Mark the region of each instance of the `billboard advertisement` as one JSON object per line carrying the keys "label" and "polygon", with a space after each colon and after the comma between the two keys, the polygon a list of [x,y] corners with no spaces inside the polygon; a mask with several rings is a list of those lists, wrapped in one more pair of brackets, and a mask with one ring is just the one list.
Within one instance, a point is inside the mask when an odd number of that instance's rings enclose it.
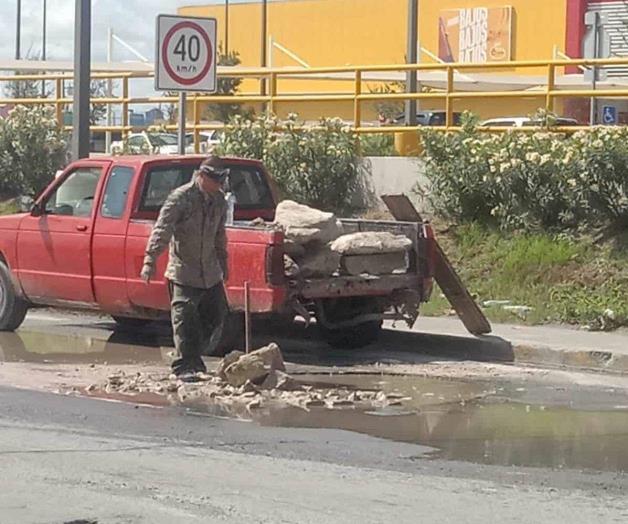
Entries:
{"label": "billboard advertisement", "polygon": [[446,62],[479,63],[509,61],[512,56],[512,6],[503,7],[481,7],[454,9],[441,11],[439,18],[439,58]]}

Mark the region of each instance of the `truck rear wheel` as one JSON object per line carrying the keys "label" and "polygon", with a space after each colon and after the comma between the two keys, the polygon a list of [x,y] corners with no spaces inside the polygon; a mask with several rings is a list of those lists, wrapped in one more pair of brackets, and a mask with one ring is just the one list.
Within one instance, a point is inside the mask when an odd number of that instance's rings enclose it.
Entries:
{"label": "truck rear wheel", "polygon": [[0,331],[14,331],[22,324],[28,310],[28,303],[18,296],[14,287],[9,269],[4,262],[0,262]]}
{"label": "truck rear wheel", "polygon": [[335,348],[357,349],[376,342],[380,335],[383,323],[379,316],[383,309],[379,299],[375,299],[363,297],[352,297],[337,299],[325,299],[318,304],[317,321],[321,335],[328,344]]}

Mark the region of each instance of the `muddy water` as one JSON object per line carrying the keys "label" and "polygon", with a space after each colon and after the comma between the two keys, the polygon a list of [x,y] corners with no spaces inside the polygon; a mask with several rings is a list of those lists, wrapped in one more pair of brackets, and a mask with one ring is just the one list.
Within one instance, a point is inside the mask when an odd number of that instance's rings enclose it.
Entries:
{"label": "muddy water", "polygon": [[80,336],[69,336],[50,333],[19,331],[14,333],[8,332],[0,333],[0,361],[13,362],[30,362],[63,364],[96,363],[122,364],[135,363],[150,363],[169,362],[167,354],[171,350],[171,338],[158,334],[152,335],[115,332],[107,337]]}
{"label": "muddy water", "polygon": [[424,379],[415,377],[390,377],[350,375],[345,377],[331,376],[302,377],[308,382],[321,385],[325,383],[363,389],[370,388],[399,393],[409,398],[399,406],[364,411],[353,409],[332,410],[321,408],[306,411],[292,407],[265,411],[254,416],[261,425],[314,428],[322,427],[349,430],[391,440],[414,443],[434,447],[433,457],[489,464],[617,471],[628,471],[628,407],[621,406],[608,410],[577,410],[561,405],[551,407],[520,402],[526,393],[514,389],[510,392],[498,391],[486,384]]}

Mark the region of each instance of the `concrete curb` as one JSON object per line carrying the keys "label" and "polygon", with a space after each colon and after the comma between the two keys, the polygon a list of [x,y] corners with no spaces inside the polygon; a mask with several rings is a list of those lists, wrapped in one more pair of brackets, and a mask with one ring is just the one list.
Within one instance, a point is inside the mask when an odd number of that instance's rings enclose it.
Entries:
{"label": "concrete curb", "polygon": [[514,362],[546,366],[598,371],[628,374],[628,355],[616,353],[611,350],[600,349],[580,350],[574,350],[548,346],[513,343],[513,351],[515,358]]}
{"label": "concrete curb", "polygon": [[[479,337],[475,337],[466,332],[459,320],[450,318],[424,318],[419,319],[416,326],[411,330],[400,326],[393,328],[404,349],[450,358],[522,364],[530,364],[543,367],[564,368],[621,374],[628,374],[628,333],[596,333],[555,326],[526,326],[497,324],[493,324],[493,334]],[[383,338],[387,339],[386,333]]]}

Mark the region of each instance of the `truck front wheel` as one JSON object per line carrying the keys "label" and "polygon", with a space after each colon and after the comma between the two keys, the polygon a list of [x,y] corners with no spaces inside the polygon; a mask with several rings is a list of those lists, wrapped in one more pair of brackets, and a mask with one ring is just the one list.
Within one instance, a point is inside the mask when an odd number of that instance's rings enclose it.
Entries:
{"label": "truck front wheel", "polygon": [[329,299],[320,301],[317,305],[317,322],[322,338],[330,345],[335,348],[357,349],[376,342],[380,335],[383,323],[381,317],[383,307],[378,299],[371,299],[364,297],[349,297],[351,298]]}
{"label": "truck front wheel", "polygon": [[14,331],[22,324],[28,310],[28,303],[18,296],[12,282],[10,271],[4,262],[0,262],[0,331]]}

